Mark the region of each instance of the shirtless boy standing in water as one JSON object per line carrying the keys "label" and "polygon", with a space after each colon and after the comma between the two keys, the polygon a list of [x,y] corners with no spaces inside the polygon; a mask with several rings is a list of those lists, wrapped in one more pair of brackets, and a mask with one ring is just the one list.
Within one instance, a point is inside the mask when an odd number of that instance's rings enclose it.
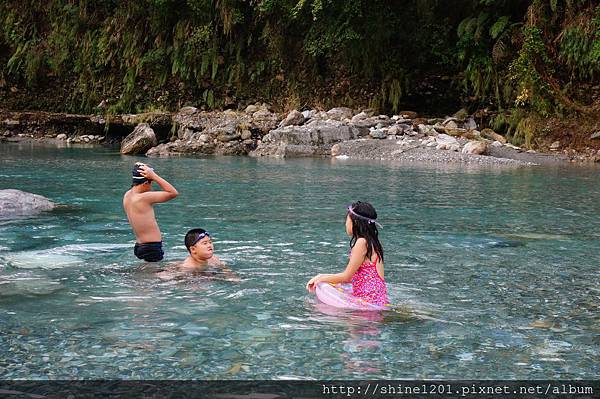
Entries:
{"label": "shirtless boy standing in water", "polygon": [[[161,233],[156,220],[153,207],[153,204],[166,202],[178,196],[178,191],[169,183],[155,173],[153,169],[142,163],[139,162],[134,165],[132,179],[132,188],[126,192],[123,198],[123,205],[130,224],[136,237],[136,243],[134,249],[134,253],[138,258],[150,262],[156,262],[162,260],[164,253],[162,249],[162,242]],[[163,191],[151,191],[153,180],[161,187]]]}

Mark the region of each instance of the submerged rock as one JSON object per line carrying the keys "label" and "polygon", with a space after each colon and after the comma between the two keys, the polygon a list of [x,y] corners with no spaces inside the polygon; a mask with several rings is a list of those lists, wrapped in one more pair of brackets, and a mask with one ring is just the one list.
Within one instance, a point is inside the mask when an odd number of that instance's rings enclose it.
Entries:
{"label": "submerged rock", "polygon": [[24,296],[28,297],[50,295],[65,288],[60,282],[51,280],[41,276],[33,276],[25,278],[17,278],[13,276],[0,276],[0,283],[2,287],[0,291],[0,298],[12,298]]}
{"label": "submerged rock", "polygon": [[22,191],[14,189],[5,189],[0,191],[0,217],[8,217],[15,216],[32,215],[51,210],[56,207],[56,204],[43,196]]}

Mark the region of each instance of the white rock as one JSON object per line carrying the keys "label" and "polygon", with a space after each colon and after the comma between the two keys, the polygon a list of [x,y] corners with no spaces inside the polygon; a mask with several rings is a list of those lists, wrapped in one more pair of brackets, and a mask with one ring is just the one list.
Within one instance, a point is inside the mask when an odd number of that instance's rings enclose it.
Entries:
{"label": "white rock", "polygon": [[435,143],[437,144],[436,149],[456,150],[456,147],[460,148],[460,144],[458,142],[454,137],[444,134],[439,134],[439,135],[435,137]]}
{"label": "white rock", "polygon": [[316,112],[315,110],[306,110],[302,112],[302,114],[304,117],[305,121],[307,121],[310,119],[312,119]]}

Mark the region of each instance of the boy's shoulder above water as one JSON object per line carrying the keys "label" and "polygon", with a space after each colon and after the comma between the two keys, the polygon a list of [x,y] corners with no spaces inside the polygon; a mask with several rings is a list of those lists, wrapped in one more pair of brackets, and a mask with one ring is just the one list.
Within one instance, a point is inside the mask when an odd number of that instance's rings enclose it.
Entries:
{"label": "boy's shoulder above water", "polygon": [[239,282],[240,280],[239,276],[234,272],[220,259],[216,256],[212,256],[205,264],[197,264],[194,260],[189,257],[182,261],[172,263],[165,269],[155,274],[162,280],[171,280],[182,279],[192,277],[200,277],[213,280],[221,280],[226,281]]}

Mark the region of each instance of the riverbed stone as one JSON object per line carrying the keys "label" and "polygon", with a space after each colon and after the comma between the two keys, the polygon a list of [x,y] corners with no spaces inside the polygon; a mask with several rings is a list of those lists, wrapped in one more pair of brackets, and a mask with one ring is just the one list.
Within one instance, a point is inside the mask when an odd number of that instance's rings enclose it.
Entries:
{"label": "riverbed stone", "polygon": [[222,132],[218,134],[217,139],[219,141],[225,143],[227,143],[231,141],[237,140],[241,138],[240,134],[236,132],[231,133],[227,132]]}
{"label": "riverbed stone", "polygon": [[0,217],[6,218],[5,217],[29,215],[34,215],[42,212],[51,210],[55,208],[56,204],[47,198],[40,195],[30,193],[14,189],[5,189],[0,191]]}
{"label": "riverbed stone", "polygon": [[396,135],[401,135],[404,133],[402,127],[398,125],[393,125],[388,128],[387,133],[388,136]]}
{"label": "riverbed stone", "polygon": [[296,110],[292,110],[280,124],[279,126],[282,127],[293,125],[301,125],[304,123],[305,119],[302,113]]}
{"label": "riverbed stone", "polygon": [[487,144],[481,141],[470,141],[463,147],[462,152],[464,154],[477,155],[481,155],[485,154],[487,150]]}
{"label": "riverbed stone", "polygon": [[305,122],[313,118],[313,116],[318,112],[315,110],[306,110],[301,112],[305,120]]}
{"label": "riverbed stone", "polygon": [[469,115],[468,109],[462,108],[453,115],[453,117],[459,120],[463,120],[467,118]]}
{"label": "riverbed stone", "polygon": [[465,135],[467,131],[466,129],[459,128],[445,127],[445,129],[444,130],[447,135],[458,137]]}
{"label": "riverbed stone", "polygon": [[370,117],[369,116],[366,112],[365,112],[363,111],[353,116],[351,120],[352,122],[356,122],[364,120]]}
{"label": "riverbed stone", "polygon": [[64,134],[60,134],[56,136],[56,139],[61,140],[65,140],[67,139],[67,135],[63,133]]}
{"label": "riverbed stone", "polygon": [[252,104],[253,105],[249,105],[246,107],[244,112],[251,114],[252,114],[258,111],[259,109],[260,108],[256,105]]}
{"label": "riverbed stone", "polygon": [[142,123],[137,125],[133,132],[124,139],[121,144],[121,154],[142,154],[146,152],[151,148],[157,145],[157,139],[153,129],[146,123]]}
{"label": "riverbed stone", "polygon": [[451,129],[456,129],[458,128],[458,124],[456,123],[454,119],[449,119],[445,121],[441,124],[446,128]]}
{"label": "riverbed stone", "polygon": [[377,117],[368,117],[368,118],[357,120],[353,120],[349,123],[354,127],[366,129],[378,126],[378,124],[381,128],[383,125],[381,120]]}
{"label": "riverbed stone", "polygon": [[387,135],[388,135],[386,131],[379,129],[374,129],[369,132],[369,136],[375,139],[383,139],[387,137]]}
{"label": "riverbed stone", "polygon": [[463,127],[468,130],[475,130],[478,128],[477,124],[473,118],[471,117],[467,119],[468,120],[464,123]]}
{"label": "riverbed stone", "polygon": [[363,133],[361,130],[341,122],[329,120],[325,121],[321,120],[314,120],[309,123],[301,126],[288,126],[272,130],[268,134],[263,137],[262,141],[254,151],[249,154],[253,156],[274,156],[278,157],[295,156],[326,155],[330,154],[331,148],[334,144],[342,141],[355,139],[363,135],[369,134],[368,131]]}
{"label": "riverbed stone", "polygon": [[433,126],[422,124],[420,124],[417,126],[420,133],[425,135],[434,136],[438,134]]}
{"label": "riverbed stone", "polygon": [[410,120],[417,118],[418,116],[417,112],[411,111],[400,111],[399,114],[402,117],[406,119],[412,119]]}
{"label": "riverbed stone", "polygon": [[187,107],[182,107],[179,111],[180,114],[189,115],[196,114],[194,113],[198,112],[198,108],[191,106],[185,106]]}
{"label": "riverbed stone", "polygon": [[337,107],[329,110],[327,113],[328,118],[333,119],[331,120],[343,121],[347,119],[351,119],[353,117],[353,113],[352,109],[345,107]]}
{"label": "riverbed stone", "polygon": [[454,137],[444,134],[440,134],[435,137],[436,150],[444,150],[457,151],[460,149],[460,145],[458,141]]}
{"label": "riverbed stone", "polygon": [[476,130],[468,130],[463,134],[462,138],[463,137],[470,140],[482,140],[480,132]]}
{"label": "riverbed stone", "polygon": [[495,132],[492,129],[486,128],[481,131],[481,136],[487,138],[491,140],[498,141],[504,145],[507,141],[505,137]]}
{"label": "riverbed stone", "polygon": [[245,140],[243,141],[250,139],[252,136],[252,132],[246,129],[241,132],[241,140]]}
{"label": "riverbed stone", "polygon": [[590,139],[600,139],[600,131],[598,131],[594,133],[590,136]]}
{"label": "riverbed stone", "polygon": [[503,145],[509,148],[513,149],[520,152],[523,151],[522,148],[521,148],[510,143],[507,143]]}

